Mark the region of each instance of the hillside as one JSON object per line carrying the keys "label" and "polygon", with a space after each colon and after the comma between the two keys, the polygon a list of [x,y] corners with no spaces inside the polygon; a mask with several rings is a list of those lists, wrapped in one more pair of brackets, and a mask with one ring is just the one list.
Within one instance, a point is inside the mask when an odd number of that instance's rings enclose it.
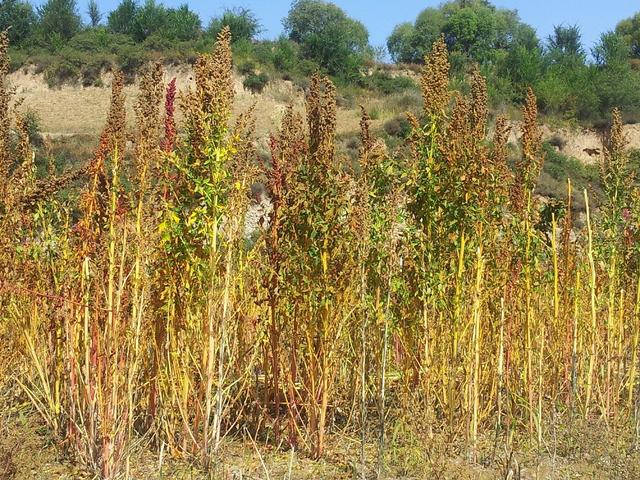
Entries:
{"label": "hillside", "polygon": [[[18,70],[9,75],[10,85],[15,88],[16,96],[24,101],[23,108],[34,113],[38,121],[42,135],[53,139],[63,137],[82,136],[97,137],[104,124],[110,98],[112,74],[102,73],[102,86],[63,85],[55,88],[49,87],[42,73],[36,73],[32,67]],[[236,94],[235,113],[243,112],[255,104],[257,138],[263,141],[278,128],[286,107],[291,104],[300,109],[304,105],[304,90],[289,80],[272,80],[261,94],[254,94],[243,87],[244,76],[236,72],[234,78]],[[390,98],[361,90],[362,97],[349,101],[350,105],[339,106],[337,113],[337,130],[339,135],[346,136],[357,133],[359,128],[360,112],[359,105],[363,104],[372,117],[372,127],[377,130],[383,130],[385,122],[400,116],[406,111],[414,111],[420,108],[421,97],[415,92],[399,92]],[[602,134],[598,129],[579,126],[559,125],[542,125],[543,140],[554,144],[562,154],[579,160],[585,164],[594,164],[602,155]],[[178,91],[184,91],[193,86],[193,74],[191,65],[165,67],[165,84],[175,77]],[[133,123],[133,107],[139,95],[139,85],[137,81],[125,87],[127,114]],[[640,149],[640,124],[628,124],[623,127],[630,149]],[[513,119],[510,142],[515,145],[519,135],[519,122]],[[413,79],[416,76],[405,70],[401,74]],[[399,96],[402,102],[394,102]]]}

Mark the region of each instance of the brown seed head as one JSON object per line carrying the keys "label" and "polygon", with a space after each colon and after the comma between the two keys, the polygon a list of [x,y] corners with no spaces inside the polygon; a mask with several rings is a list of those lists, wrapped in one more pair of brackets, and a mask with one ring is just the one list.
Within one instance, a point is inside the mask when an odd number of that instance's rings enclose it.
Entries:
{"label": "brown seed head", "polygon": [[163,77],[163,69],[161,64],[155,63],[143,73],[140,83],[140,93],[134,109],[136,114],[137,130],[136,146],[137,150],[145,150],[157,148],[160,135],[160,124],[159,120],[160,108],[164,92]]}
{"label": "brown seed head", "polygon": [[135,106],[137,129],[136,133],[135,158],[138,188],[141,193],[145,191],[148,182],[149,174],[148,169],[157,167],[160,153],[160,138],[161,130],[160,113],[164,91],[163,76],[163,70],[160,64],[156,63],[145,71],[140,82],[140,94]]}
{"label": "brown seed head", "polygon": [[502,165],[506,165],[507,159],[507,146],[509,135],[511,128],[508,124],[505,116],[501,115],[497,117],[493,139],[493,161],[497,164]]}
{"label": "brown seed head", "polygon": [[335,154],[336,110],[336,90],[334,85],[329,78],[315,74],[312,78],[308,96],[306,100],[307,112],[307,119],[309,131],[309,141],[310,152],[315,158],[318,161],[328,168],[332,166]]}
{"label": "brown seed head", "polygon": [[370,159],[370,153],[374,145],[374,141],[370,129],[371,120],[364,107],[360,105],[361,113],[360,127],[361,133],[361,145],[359,153],[360,165],[364,175],[367,175],[370,167],[369,163]]}
{"label": "brown seed head", "polygon": [[11,158],[9,132],[10,134],[10,116],[9,112],[10,96],[7,83],[7,77],[9,69],[8,48],[9,44],[7,31],[0,32],[0,196],[5,196],[7,187],[7,179],[9,175]]}
{"label": "brown seed head", "polygon": [[225,27],[218,35],[215,49],[212,55],[200,55],[195,66],[195,91],[189,91],[183,100],[183,105],[186,115],[186,121],[190,144],[196,157],[200,157],[207,141],[212,137],[219,137],[222,130],[226,129],[231,115],[231,110],[234,94],[232,68],[231,35],[229,27]]}
{"label": "brown seed head", "polygon": [[442,35],[433,45],[431,54],[426,57],[422,75],[421,83],[424,106],[425,113],[429,116],[436,115],[443,115],[448,104],[449,100],[449,74],[450,66],[448,58],[448,53],[445,41]]}
{"label": "brown seed head", "polygon": [[109,138],[109,153],[112,153],[117,148],[120,153],[124,152],[125,146],[126,117],[124,89],[124,77],[121,71],[116,71],[114,75],[112,86],[111,99],[107,120],[104,132]]}
{"label": "brown seed head", "polygon": [[612,112],[612,124],[610,132],[604,146],[604,161],[608,166],[610,168],[614,168],[617,170],[622,170],[626,166],[627,158],[625,154],[625,150],[628,144],[628,140],[623,131],[623,125],[621,113],[618,108],[614,108]]}
{"label": "brown seed head", "polygon": [[522,127],[522,156],[516,164],[514,183],[511,194],[511,199],[514,209],[519,212],[523,211],[525,204],[526,193],[531,191],[535,185],[540,173],[544,159],[544,157],[541,147],[542,136],[537,123],[537,98],[530,87],[527,92],[526,101],[522,111],[523,120]]}
{"label": "brown seed head", "polygon": [[175,118],[175,108],[176,86],[176,80],[174,77],[167,87],[165,99],[165,111],[164,130],[165,128],[164,138],[162,142],[162,148],[164,152],[169,153],[174,150],[177,133]]}

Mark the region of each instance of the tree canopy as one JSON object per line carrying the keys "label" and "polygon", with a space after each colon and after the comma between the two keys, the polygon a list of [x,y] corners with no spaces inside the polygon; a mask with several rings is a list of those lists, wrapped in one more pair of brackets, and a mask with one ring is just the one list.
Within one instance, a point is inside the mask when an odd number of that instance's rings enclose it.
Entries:
{"label": "tree canopy", "polygon": [[29,37],[33,32],[37,24],[38,20],[36,13],[30,3],[19,0],[3,0],[0,3],[0,32],[9,29],[9,41],[13,44],[19,44]]}
{"label": "tree canopy", "polygon": [[231,32],[232,42],[236,43],[240,41],[250,41],[255,39],[261,32],[261,27],[259,21],[251,10],[244,8],[237,8],[233,9],[226,9],[222,16],[213,18],[210,23],[207,31],[215,38],[224,27],[229,27]]}
{"label": "tree canopy", "polygon": [[80,31],[82,26],[82,22],[79,14],[76,0],[49,0],[38,8],[39,28],[42,35],[47,41],[53,44],[60,42],[67,41]]}
{"label": "tree canopy", "polygon": [[355,75],[370,51],[368,31],[362,23],[347,16],[345,12],[334,4],[318,0],[296,0],[283,23],[286,31],[290,39],[300,44],[304,57],[315,62],[332,74],[345,77],[351,77]]}
{"label": "tree canopy", "polygon": [[629,46],[630,47],[632,56],[636,58],[640,58],[640,11],[630,18],[622,20],[616,27],[615,32],[622,37]]}
{"label": "tree canopy", "polygon": [[450,53],[470,59],[482,64],[494,62],[510,50],[523,47],[529,50],[538,48],[532,28],[522,23],[515,11],[495,7],[486,0],[452,0],[436,8],[427,8],[420,13],[413,24],[405,23],[398,25],[394,30],[388,40],[387,45],[390,54],[394,61],[406,63],[421,63],[433,43],[440,35],[444,35]]}

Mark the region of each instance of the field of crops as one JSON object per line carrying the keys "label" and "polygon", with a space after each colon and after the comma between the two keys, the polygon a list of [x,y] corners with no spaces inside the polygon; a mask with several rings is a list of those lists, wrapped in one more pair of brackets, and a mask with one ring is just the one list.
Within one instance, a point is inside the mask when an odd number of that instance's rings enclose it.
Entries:
{"label": "field of crops", "polygon": [[[214,52],[197,60],[195,88],[177,93],[174,82],[164,86],[161,66],[151,66],[142,80],[131,129],[126,126],[122,77],[115,75],[108,119],[93,157],[81,169],[58,173],[53,165],[37,168],[24,119],[5,81],[8,71],[6,34],[0,44],[0,388],[15,402],[28,402],[65,453],[103,479],[127,477],[134,449],[196,462],[203,470],[214,469],[225,441],[246,437],[317,460],[326,455],[327,438],[340,434],[356,440],[348,458],[356,478],[385,478],[398,450],[428,451],[435,438],[444,439],[475,462],[485,461],[487,451],[506,453],[505,478],[517,478],[509,454],[524,443],[545,451],[559,429],[583,422],[603,431],[639,433],[640,251],[640,193],[629,166],[619,111],[615,111],[600,170],[604,194],[598,209],[589,209],[589,192],[573,191],[568,181],[566,202],[550,202],[534,193],[544,159],[533,91],[527,95],[518,150],[509,144],[506,118],[489,119],[485,79],[476,71],[469,76],[469,95],[450,90],[447,52],[443,39],[435,44],[422,73],[423,115],[410,117],[411,131],[403,148],[391,151],[371,134],[367,112],[363,108],[358,162],[339,158],[335,149],[336,91],[330,80],[317,74],[310,80],[304,113],[290,108],[270,141],[270,159],[259,159],[254,147],[252,109],[230,122],[234,97],[229,30],[221,32]],[[252,204],[251,188],[263,184],[272,206],[256,231],[246,234],[245,217]],[[577,197],[588,206],[585,219],[577,222],[572,205]],[[176,124],[176,108],[185,120]]]}

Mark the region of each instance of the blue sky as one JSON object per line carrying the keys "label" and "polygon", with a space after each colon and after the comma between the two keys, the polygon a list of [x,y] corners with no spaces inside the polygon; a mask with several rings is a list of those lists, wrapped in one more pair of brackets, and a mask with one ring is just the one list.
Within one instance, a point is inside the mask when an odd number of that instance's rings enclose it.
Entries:
{"label": "blue sky", "polygon": [[[536,0],[494,0],[494,4],[501,7],[518,10],[522,20],[536,28],[541,38],[546,38],[555,24],[577,24],[581,26],[585,45],[589,50],[598,40],[601,33],[613,29],[619,20],[630,16],[640,9],[640,2],[633,0]],[[406,21],[413,21],[421,10],[430,6],[436,6],[442,2],[437,0],[333,0],[351,16],[363,22],[369,30],[371,43],[375,46],[384,45],[388,36],[396,24]],[[191,8],[199,13],[207,24],[209,18],[219,14],[227,7],[243,6],[253,10],[262,23],[264,30],[263,37],[268,38],[276,37],[283,30],[281,21],[288,11],[292,0],[186,0]],[[97,0],[103,11],[110,11],[118,4],[120,0]],[[184,2],[185,0],[163,0],[164,5],[174,6]],[[78,0],[82,14],[86,9],[86,0]],[[44,0],[37,0],[37,4]]]}

